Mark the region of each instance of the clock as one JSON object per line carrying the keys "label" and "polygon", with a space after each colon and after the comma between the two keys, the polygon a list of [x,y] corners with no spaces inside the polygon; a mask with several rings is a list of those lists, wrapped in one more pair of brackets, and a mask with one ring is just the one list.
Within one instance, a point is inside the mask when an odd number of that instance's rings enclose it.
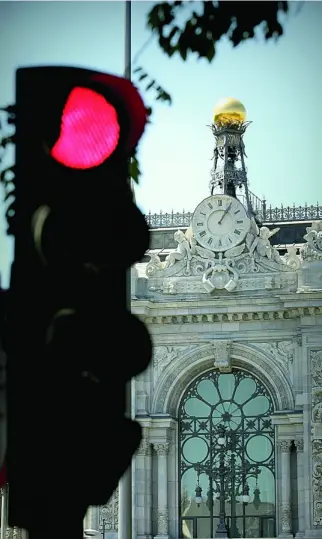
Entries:
{"label": "clock", "polygon": [[250,228],[251,223],[244,207],[240,201],[228,195],[222,194],[217,194],[204,199],[197,207],[194,212],[192,219],[192,229],[197,242],[202,246],[213,251],[223,252],[240,244],[245,238]]}

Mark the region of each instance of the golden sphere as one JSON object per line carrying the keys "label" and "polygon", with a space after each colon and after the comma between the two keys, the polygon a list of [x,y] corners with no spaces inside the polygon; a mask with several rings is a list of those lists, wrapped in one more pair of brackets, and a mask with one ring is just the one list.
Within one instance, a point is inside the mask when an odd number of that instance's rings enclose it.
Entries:
{"label": "golden sphere", "polygon": [[246,110],[243,104],[239,100],[229,97],[227,98],[223,98],[218,101],[214,108],[214,113],[213,120],[215,124],[227,125],[237,123],[243,123],[246,119]]}

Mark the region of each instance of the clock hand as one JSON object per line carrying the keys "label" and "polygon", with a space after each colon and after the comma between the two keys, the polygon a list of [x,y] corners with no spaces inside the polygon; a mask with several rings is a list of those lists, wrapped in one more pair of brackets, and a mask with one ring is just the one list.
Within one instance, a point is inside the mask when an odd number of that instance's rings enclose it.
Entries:
{"label": "clock hand", "polygon": [[218,223],[220,225],[222,223],[223,219],[230,209],[232,204],[232,201],[225,210],[221,218]]}

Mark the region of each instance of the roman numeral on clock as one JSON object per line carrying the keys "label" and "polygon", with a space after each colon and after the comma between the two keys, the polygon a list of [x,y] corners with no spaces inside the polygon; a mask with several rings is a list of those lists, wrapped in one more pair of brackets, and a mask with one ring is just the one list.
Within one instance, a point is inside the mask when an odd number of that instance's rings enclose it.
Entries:
{"label": "roman numeral on clock", "polygon": [[207,241],[207,242],[210,246],[213,242],[213,238],[211,236]]}
{"label": "roman numeral on clock", "polygon": [[243,224],[243,220],[237,220],[237,224]]}
{"label": "roman numeral on clock", "polygon": [[241,231],[236,229],[234,230],[234,234],[239,235],[240,235]]}
{"label": "roman numeral on clock", "polygon": [[199,234],[200,237],[204,237],[206,235],[206,231],[201,231]]}
{"label": "roman numeral on clock", "polygon": [[205,224],[202,222],[197,222],[197,226],[202,226]]}

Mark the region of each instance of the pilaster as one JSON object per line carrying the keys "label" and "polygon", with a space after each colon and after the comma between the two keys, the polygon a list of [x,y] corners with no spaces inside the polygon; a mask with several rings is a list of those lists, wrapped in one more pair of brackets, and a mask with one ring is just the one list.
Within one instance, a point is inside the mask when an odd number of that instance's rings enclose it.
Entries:
{"label": "pilaster", "polygon": [[292,530],[291,507],[291,478],[290,455],[290,450],[292,441],[288,439],[289,440],[281,440],[277,442],[280,449],[281,484],[281,502],[279,506],[280,528],[279,537],[293,537]]}
{"label": "pilaster", "polygon": [[[135,503],[136,533],[138,539],[152,539],[152,449],[151,444],[148,439],[144,436],[136,453],[136,462]],[[146,429],[144,429],[143,433],[146,437]]]}
{"label": "pilaster", "polygon": [[158,497],[157,522],[157,535],[158,539],[162,538],[164,539],[168,538],[169,534],[168,495],[168,461],[169,443],[157,443],[153,445],[157,455],[158,481],[158,489],[157,487]]}
{"label": "pilaster", "polygon": [[301,537],[305,536],[305,496],[304,473],[304,462],[303,464],[304,456],[304,439],[295,439],[294,442],[296,448],[297,458],[297,482],[298,504],[298,529],[296,533],[296,537]]}

